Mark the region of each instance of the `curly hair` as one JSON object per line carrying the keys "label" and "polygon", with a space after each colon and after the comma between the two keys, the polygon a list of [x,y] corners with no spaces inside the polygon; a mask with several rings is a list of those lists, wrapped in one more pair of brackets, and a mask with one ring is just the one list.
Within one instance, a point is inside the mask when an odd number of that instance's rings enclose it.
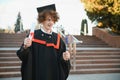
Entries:
{"label": "curly hair", "polygon": [[59,17],[57,12],[52,10],[44,10],[44,11],[38,14],[38,19],[37,19],[39,23],[41,23],[45,21],[48,15],[49,16],[50,16],[54,22],[54,23],[58,21]]}

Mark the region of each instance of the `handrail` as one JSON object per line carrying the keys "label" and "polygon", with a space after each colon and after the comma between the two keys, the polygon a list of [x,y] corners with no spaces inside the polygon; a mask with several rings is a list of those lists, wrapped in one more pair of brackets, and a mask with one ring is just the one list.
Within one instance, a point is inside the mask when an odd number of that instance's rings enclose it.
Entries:
{"label": "handrail", "polygon": [[[75,44],[79,43],[83,43],[84,42],[79,40],[74,36],[72,35],[74,41],[73,42],[77,43]],[[57,27],[57,31],[65,38],[66,35],[62,33],[60,29],[63,27],[59,27],[58,29]]]}
{"label": "handrail", "polygon": [[83,41],[81,41],[76,38],[72,35],[73,38],[75,43],[83,43]]}

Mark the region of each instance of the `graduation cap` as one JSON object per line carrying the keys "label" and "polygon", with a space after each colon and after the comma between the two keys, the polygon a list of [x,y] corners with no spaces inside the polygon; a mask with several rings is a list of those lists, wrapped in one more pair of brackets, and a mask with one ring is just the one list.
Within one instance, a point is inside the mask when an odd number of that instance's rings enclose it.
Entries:
{"label": "graduation cap", "polygon": [[52,5],[48,5],[40,7],[37,8],[37,12],[40,13],[44,11],[45,10],[51,10],[56,11],[55,4],[50,4]]}

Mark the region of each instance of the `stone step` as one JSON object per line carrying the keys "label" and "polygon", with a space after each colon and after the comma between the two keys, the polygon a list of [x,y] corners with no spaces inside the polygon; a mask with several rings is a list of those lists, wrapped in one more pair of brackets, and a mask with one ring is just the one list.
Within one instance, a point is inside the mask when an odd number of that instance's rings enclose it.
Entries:
{"label": "stone step", "polygon": [[120,63],[120,59],[89,59],[85,60],[76,60],[76,64],[91,64],[89,63],[94,64],[109,63]]}
{"label": "stone step", "polygon": [[70,74],[95,74],[100,73],[98,74],[103,73],[101,74],[106,73],[120,73],[120,68],[101,68],[103,69],[99,68],[101,69],[77,69],[76,71],[72,70],[71,69]]}
{"label": "stone step", "polygon": [[1,61],[0,63],[0,67],[13,66],[20,66],[21,65],[21,61]]}
{"label": "stone step", "polygon": [[75,55],[120,55],[120,52],[118,51],[77,51],[77,54]]}
{"label": "stone step", "polygon": [[96,52],[101,51],[119,51],[120,53],[120,48],[116,48],[108,47],[81,47],[83,48],[79,47],[76,47],[76,50],[79,51],[98,51]]}
{"label": "stone step", "polygon": [[10,72],[15,71],[20,72],[20,68],[22,67],[18,66],[7,66],[5,67],[0,67],[0,72]]}
{"label": "stone step", "polygon": [[[99,44],[103,45],[107,45],[109,44],[102,42],[104,41],[96,41],[90,40],[92,41],[87,42],[89,41],[82,41],[82,43],[77,43],[78,45],[87,44],[85,45],[89,44],[93,45],[98,44],[99,46]],[[94,42],[94,43],[93,44],[93,42]]]}
{"label": "stone step", "polygon": [[9,57],[0,57],[0,61],[19,61],[19,58],[17,57],[11,57],[7,56]]}
{"label": "stone step", "polygon": [[18,47],[11,47],[13,48],[9,47],[5,47],[1,48],[0,46],[0,53],[14,53],[20,48]]}
{"label": "stone step", "polygon": [[18,38],[0,38],[0,42],[5,42],[3,43],[8,42],[23,42],[24,38],[20,38],[20,36],[18,40]]}
{"label": "stone step", "polygon": [[20,33],[20,34],[15,33],[11,34],[7,33],[0,33],[0,38],[4,37],[2,38],[7,37],[18,37],[16,36],[21,37],[19,36],[24,37],[28,34],[24,33]]}
{"label": "stone step", "polygon": [[[81,57],[86,58],[113,58],[118,57],[119,59],[120,55],[120,52],[114,51],[116,52],[88,52],[84,51],[86,52],[82,51],[84,52],[77,52],[76,56],[77,58]],[[3,53],[5,52],[0,52],[0,57],[17,57],[17,56],[16,52],[7,52]],[[72,56],[72,55],[71,54],[71,56]]]}
{"label": "stone step", "polygon": [[[86,44],[82,43],[84,44],[76,44],[76,46],[81,48],[82,47],[92,47],[90,48],[95,47],[99,47],[97,48],[102,47],[112,47],[106,44],[92,44],[84,43]],[[68,48],[68,45],[67,46]]]}
{"label": "stone step", "polygon": [[74,35],[74,38],[75,36],[78,40],[82,40],[91,41],[89,40],[94,41],[92,40],[98,41],[102,41],[102,40],[94,36],[88,36],[90,35],[85,36],[79,35]]}
{"label": "stone step", "polygon": [[104,44],[105,45],[101,44],[93,44],[95,45],[91,44],[80,44],[76,46],[79,47],[107,47],[105,46],[110,47],[111,47],[111,46]]}
{"label": "stone step", "polygon": [[23,42],[13,42],[9,41],[11,42],[0,42],[0,47],[20,47],[21,46]]}
{"label": "stone step", "polygon": [[[75,36],[77,39],[86,43],[87,41],[87,43],[89,42],[95,42],[93,41],[98,42],[105,43],[105,42],[98,38],[94,36]],[[94,44],[95,43],[93,43],[93,44]]]}
{"label": "stone step", "polygon": [[[95,55],[87,55],[83,54],[85,55],[78,55],[77,54],[76,59],[82,60],[87,59],[120,59],[120,55],[97,55],[99,54]],[[72,57],[74,56],[70,56]],[[72,59],[73,58],[71,58],[71,59]]]}
{"label": "stone step", "polygon": [[2,36],[0,32],[0,38],[3,39],[8,38],[17,39],[26,37],[26,33],[25,35],[23,34],[3,34]]}
{"label": "stone step", "polygon": [[[97,64],[76,64],[76,69],[95,69],[102,68],[100,69],[105,68],[120,68],[120,63],[109,63],[105,64],[107,63],[103,64],[104,63],[99,64],[95,63]],[[71,69],[73,69],[73,66],[71,66]]]}
{"label": "stone step", "polygon": [[4,38],[10,39],[8,38],[13,39],[25,38],[27,36],[23,35],[17,35],[13,34],[15,35],[3,35],[1,36],[0,34],[0,39],[6,39]]}
{"label": "stone step", "polygon": [[15,77],[20,77],[21,75],[20,71],[14,71],[16,72],[11,71],[13,72],[0,72],[0,78],[4,78]]}
{"label": "stone step", "polygon": [[0,57],[16,57],[18,55],[15,53],[0,53]]}

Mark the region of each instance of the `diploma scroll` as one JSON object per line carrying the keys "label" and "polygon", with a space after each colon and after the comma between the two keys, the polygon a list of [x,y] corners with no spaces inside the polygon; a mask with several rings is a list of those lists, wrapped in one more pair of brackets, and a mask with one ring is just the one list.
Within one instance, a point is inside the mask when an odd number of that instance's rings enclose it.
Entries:
{"label": "diploma scroll", "polygon": [[35,25],[35,23],[33,23],[30,29],[30,31],[29,38],[32,39],[33,39],[34,35]]}

